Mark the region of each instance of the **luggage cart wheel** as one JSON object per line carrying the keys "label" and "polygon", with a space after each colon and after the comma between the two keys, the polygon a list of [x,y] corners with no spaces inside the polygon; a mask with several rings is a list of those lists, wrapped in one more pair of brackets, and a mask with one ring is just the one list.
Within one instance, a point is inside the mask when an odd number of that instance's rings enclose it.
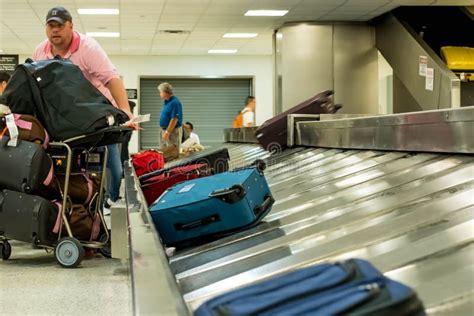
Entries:
{"label": "luggage cart wheel", "polygon": [[7,241],[5,241],[1,244],[0,245],[1,255],[3,260],[7,260],[10,258],[12,250],[10,243]]}
{"label": "luggage cart wheel", "polygon": [[[107,243],[104,247],[98,249],[98,250],[104,257],[108,258],[112,258],[111,253],[111,232],[109,229],[109,239]],[[104,242],[107,240],[107,236],[104,232],[100,237],[99,242],[103,243]]]}
{"label": "luggage cart wheel", "polygon": [[65,237],[60,240],[56,246],[54,250],[55,257],[58,262],[62,267],[69,268],[73,268],[78,266],[81,262],[84,257],[85,253],[84,249],[78,240],[74,238],[69,237]]}

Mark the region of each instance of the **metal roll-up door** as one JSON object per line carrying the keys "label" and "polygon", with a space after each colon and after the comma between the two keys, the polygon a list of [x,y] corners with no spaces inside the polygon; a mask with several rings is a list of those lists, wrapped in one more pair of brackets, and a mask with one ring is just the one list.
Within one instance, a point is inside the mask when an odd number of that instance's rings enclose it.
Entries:
{"label": "metal roll-up door", "polygon": [[218,143],[223,141],[223,129],[231,127],[233,119],[238,112],[244,107],[246,97],[251,94],[251,89],[252,83],[251,79],[181,79],[159,78],[152,79],[142,78],[140,81],[140,113],[143,114],[151,113],[151,121],[141,125],[143,129],[140,134],[141,149],[155,148],[159,146],[160,129],[159,124],[159,116],[164,102],[160,99],[157,87],[161,82],[169,82],[174,87],[174,93],[181,101],[183,105],[183,110],[184,122],[188,121],[194,124],[194,130],[199,136],[203,145],[209,145],[213,143]]}

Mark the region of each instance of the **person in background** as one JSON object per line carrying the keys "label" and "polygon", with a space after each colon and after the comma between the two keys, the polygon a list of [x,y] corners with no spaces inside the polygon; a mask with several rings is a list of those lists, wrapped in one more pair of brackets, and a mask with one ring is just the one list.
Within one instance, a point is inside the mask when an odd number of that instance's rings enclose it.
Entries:
{"label": "person in background", "polygon": [[0,95],[4,93],[3,92],[6,88],[7,84],[10,79],[10,75],[6,72],[2,71],[0,73]]}
{"label": "person in background", "polygon": [[193,124],[189,122],[187,122],[183,125],[183,129],[186,134],[190,136],[182,143],[180,148],[184,150],[186,150],[192,146],[196,144],[200,145],[200,141],[199,136],[195,133],[193,131]]}
{"label": "person in background", "polygon": [[178,152],[181,144],[182,132],[182,119],[183,121],[182,105],[179,99],[173,93],[173,88],[171,84],[164,82],[159,85],[158,88],[161,97],[164,101],[163,107],[160,116],[160,121],[159,123],[162,130],[161,134],[162,140],[165,146],[175,145]]}
{"label": "person in background", "polygon": [[254,114],[256,106],[256,102],[255,97],[251,96],[248,96],[246,100],[246,105],[243,110],[239,112],[233,121],[233,128],[251,127],[255,126]]}
{"label": "person in background", "polygon": [[[57,56],[67,59],[79,67],[84,75],[103,95],[107,97],[114,106],[124,111],[132,119],[133,115],[130,110],[127,95],[122,81],[117,70],[103,49],[93,38],[75,31],[71,15],[68,10],[61,6],[57,6],[49,10],[46,17],[46,31],[47,39],[38,45],[33,55],[33,60],[37,61],[40,60],[52,59]],[[123,173],[118,144],[108,145],[108,154],[107,167],[110,171],[111,179],[108,189],[108,197],[104,204],[103,211],[105,216],[110,214],[110,207],[118,202],[121,183]]]}

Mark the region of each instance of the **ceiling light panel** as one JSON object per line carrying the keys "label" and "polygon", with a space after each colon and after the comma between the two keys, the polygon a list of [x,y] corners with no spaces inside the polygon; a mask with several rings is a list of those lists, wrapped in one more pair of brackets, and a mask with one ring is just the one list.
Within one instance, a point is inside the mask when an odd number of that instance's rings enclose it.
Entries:
{"label": "ceiling light panel", "polygon": [[209,52],[207,53],[212,54],[233,54],[237,53],[237,49],[211,49],[207,51]]}
{"label": "ceiling light panel", "polygon": [[280,17],[286,15],[288,12],[288,10],[248,10],[245,14],[245,16],[267,16]]}

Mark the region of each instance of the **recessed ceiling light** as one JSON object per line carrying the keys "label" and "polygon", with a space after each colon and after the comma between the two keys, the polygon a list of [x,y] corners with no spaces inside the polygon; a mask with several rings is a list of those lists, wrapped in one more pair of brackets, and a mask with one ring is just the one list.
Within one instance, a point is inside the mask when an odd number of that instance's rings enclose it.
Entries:
{"label": "recessed ceiling light", "polygon": [[88,36],[95,37],[101,37],[116,38],[120,37],[120,33],[116,32],[86,32],[87,37]]}
{"label": "recessed ceiling light", "polygon": [[207,51],[209,52],[207,53],[212,54],[233,54],[237,52],[237,49],[211,49]]}
{"label": "recessed ceiling light", "polygon": [[77,12],[81,15],[119,15],[119,9],[78,9]]}
{"label": "recessed ceiling light", "polygon": [[257,36],[259,34],[255,33],[227,33],[222,37],[227,38],[253,38]]}
{"label": "recessed ceiling light", "polygon": [[287,14],[288,12],[288,10],[248,10],[245,14],[245,16],[283,16]]}

